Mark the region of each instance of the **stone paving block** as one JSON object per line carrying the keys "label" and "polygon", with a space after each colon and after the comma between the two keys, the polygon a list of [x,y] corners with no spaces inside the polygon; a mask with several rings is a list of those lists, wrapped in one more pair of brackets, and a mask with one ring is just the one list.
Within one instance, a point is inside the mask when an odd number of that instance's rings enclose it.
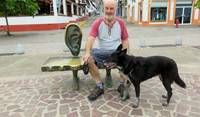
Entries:
{"label": "stone paving block", "polygon": [[51,96],[49,94],[45,94],[40,96],[40,100],[44,100],[49,98]]}
{"label": "stone paving block", "polygon": [[72,107],[74,108],[70,108],[70,112],[78,111],[79,110],[78,107]]}
{"label": "stone paving block", "polygon": [[44,99],[45,100],[40,100],[43,102],[47,104],[54,104],[58,101],[56,100]]}
{"label": "stone paving block", "polygon": [[150,117],[156,117],[158,114],[159,113],[153,110],[148,109],[144,109],[144,115],[148,115]]}
{"label": "stone paving block", "polygon": [[90,117],[91,113],[90,115],[90,111],[81,111],[80,113],[81,117]]}
{"label": "stone paving block", "polygon": [[163,106],[159,105],[151,105],[153,106],[153,110],[157,110],[155,111],[160,110],[158,111],[163,110]]}
{"label": "stone paving block", "polygon": [[171,117],[171,115],[169,111],[160,111],[161,116],[164,117]]}
{"label": "stone paving block", "polygon": [[106,104],[109,106],[117,110],[123,109],[122,108],[123,106],[122,105],[112,101],[110,101]]}
{"label": "stone paving block", "polygon": [[31,110],[26,110],[24,111],[24,115],[25,117],[29,117],[33,115],[34,115],[34,114],[36,110],[37,109],[29,109]]}
{"label": "stone paving block", "polygon": [[23,117],[20,113],[16,112],[17,113],[12,113],[8,116],[11,117]]}
{"label": "stone paving block", "polygon": [[80,102],[80,105],[82,106],[86,106],[90,103],[84,99],[84,100]]}
{"label": "stone paving block", "polygon": [[175,111],[176,105],[174,104],[169,104],[167,107],[163,107],[164,110],[173,111]]}
{"label": "stone paving block", "polygon": [[44,107],[48,105],[47,103],[41,102],[37,102],[39,103],[35,106],[39,106],[39,107],[43,106]]}
{"label": "stone paving block", "polygon": [[200,107],[193,107],[192,105],[191,110],[191,112],[200,113]]}
{"label": "stone paving block", "polygon": [[78,102],[73,102],[69,104],[69,107],[73,108],[80,107],[80,103]]}
{"label": "stone paving block", "polygon": [[105,114],[111,117],[115,117],[117,115],[117,111],[109,111]]}
{"label": "stone paving block", "polygon": [[5,117],[9,116],[9,113],[11,113],[7,111],[5,112],[0,112],[0,117]]}
{"label": "stone paving block", "polygon": [[7,105],[7,110],[14,110],[20,108],[20,106],[18,105],[9,105],[8,107]]}
{"label": "stone paving block", "polygon": [[102,105],[99,109],[101,112],[108,112],[112,110],[112,108],[111,108],[106,105]]}
{"label": "stone paving block", "polygon": [[94,108],[98,108],[102,105],[106,103],[105,102],[104,100],[97,100],[92,102],[91,103],[91,107]]}
{"label": "stone paving block", "polygon": [[127,113],[119,112],[118,113],[116,117],[128,117],[128,114]]}
{"label": "stone paving block", "polygon": [[58,105],[57,102],[56,104],[52,104],[48,105],[47,110],[49,111],[56,110]]}
{"label": "stone paving block", "polygon": [[34,113],[33,117],[42,117],[43,111],[44,113],[45,108],[37,108],[36,112]]}
{"label": "stone paving block", "polygon": [[56,117],[56,111],[52,112],[50,112],[44,113],[44,117]]}
{"label": "stone paving block", "polygon": [[104,113],[101,112],[95,109],[93,109],[92,112],[92,117],[102,117]]}
{"label": "stone paving block", "polygon": [[177,113],[186,114],[189,110],[190,109],[188,105],[184,104],[178,104],[176,110]]}
{"label": "stone paving block", "polygon": [[173,115],[175,117],[188,117],[188,115],[185,115],[180,113],[174,112]]}
{"label": "stone paving block", "polygon": [[79,96],[75,98],[80,101],[81,101],[85,99],[85,97],[81,95],[79,95]]}
{"label": "stone paving block", "polygon": [[109,100],[113,99],[113,96],[112,95],[107,93],[108,94],[104,94],[104,98],[105,100]]}
{"label": "stone paving block", "polygon": [[140,108],[141,107],[145,109],[149,109],[153,106],[152,105],[145,102],[141,102],[143,103],[140,102]]}
{"label": "stone paving block", "polygon": [[59,108],[59,113],[60,115],[67,114],[69,111],[69,107],[66,103],[66,105],[60,105]]}
{"label": "stone paving block", "polygon": [[71,103],[77,101],[73,99],[61,99],[60,102],[62,104],[66,104]]}
{"label": "stone paving block", "polygon": [[60,99],[60,96],[58,95],[53,95],[52,94],[51,99]]}
{"label": "stone paving block", "polygon": [[130,106],[126,106],[120,110],[123,112],[128,113],[134,108],[128,107]]}
{"label": "stone paving block", "polygon": [[89,106],[80,106],[80,111],[87,111],[91,108]]}
{"label": "stone paving block", "polygon": [[131,111],[131,115],[137,115],[142,116],[143,114],[142,109],[134,109]]}
{"label": "stone paving block", "polygon": [[[121,101],[123,100],[119,101],[119,105],[120,104],[124,106],[128,105],[132,100],[133,99],[128,99],[130,100]],[[120,98],[119,96],[118,98]]]}
{"label": "stone paving block", "polygon": [[189,115],[187,116],[194,117],[200,117],[200,113],[197,113],[189,112]]}

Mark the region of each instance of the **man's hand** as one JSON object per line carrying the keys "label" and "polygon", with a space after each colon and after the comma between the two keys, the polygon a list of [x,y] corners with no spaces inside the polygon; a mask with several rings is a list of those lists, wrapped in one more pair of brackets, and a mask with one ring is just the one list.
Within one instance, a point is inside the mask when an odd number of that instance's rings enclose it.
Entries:
{"label": "man's hand", "polygon": [[89,62],[88,61],[88,58],[91,56],[90,53],[86,53],[82,58],[85,63]]}

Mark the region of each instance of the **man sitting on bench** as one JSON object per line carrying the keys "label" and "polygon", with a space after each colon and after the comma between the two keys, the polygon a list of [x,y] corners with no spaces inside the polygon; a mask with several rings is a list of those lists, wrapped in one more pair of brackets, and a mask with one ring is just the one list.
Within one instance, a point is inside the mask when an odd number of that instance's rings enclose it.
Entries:
{"label": "man sitting on bench", "polygon": [[[104,0],[104,16],[97,19],[93,22],[86,44],[85,50],[86,50],[85,54],[83,57],[83,62],[88,63],[89,69],[89,71],[93,80],[95,80],[96,84],[95,88],[94,89],[88,97],[88,99],[92,101],[95,100],[104,93],[104,86],[102,81],[101,81],[99,72],[97,66],[103,63],[103,61],[109,57],[111,53],[115,51],[118,46],[122,43],[123,47],[123,49],[128,48],[128,34],[127,29],[123,20],[117,17],[115,17],[116,9],[116,4],[115,0]],[[125,79],[120,74],[119,81],[119,85],[118,90],[120,94],[123,91],[124,87],[124,83]],[[97,36],[99,40],[99,48],[97,49],[93,49],[93,44],[96,38]]]}

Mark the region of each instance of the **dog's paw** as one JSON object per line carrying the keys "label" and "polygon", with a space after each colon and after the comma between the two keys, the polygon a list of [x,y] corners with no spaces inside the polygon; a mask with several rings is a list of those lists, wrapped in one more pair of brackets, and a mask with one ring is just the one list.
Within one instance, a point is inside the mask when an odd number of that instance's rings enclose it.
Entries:
{"label": "dog's paw", "polygon": [[133,104],[133,106],[131,107],[136,108],[139,106],[139,97],[138,99],[137,97],[135,102],[137,103]]}
{"label": "dog's paw", "polygon": [[161,97],[166,99],[168,97],[165,95],[161,95],[163,96]]}
{"label": "dog's paw", "polygon": [[164,103],[161,105],[167,107],[169,104],[168,103]]}
{"label": "dog's paw", "polygon": [[121,97],[121,100],[124,101],[125,101],[131,97],[128,95]]}
{"label": "dog's paw", "polygon": [[132,107],[134,108],[138,108],[139,105],[137,104],[133,104]]}

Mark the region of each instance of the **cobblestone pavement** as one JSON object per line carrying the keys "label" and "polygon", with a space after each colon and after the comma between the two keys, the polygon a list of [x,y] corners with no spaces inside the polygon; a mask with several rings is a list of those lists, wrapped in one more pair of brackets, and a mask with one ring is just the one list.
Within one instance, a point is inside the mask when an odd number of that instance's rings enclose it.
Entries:
{"label": "cobblestone pavement", "polygon": [[68,85],[72,83],[72,79],[66,77],[72,77],[69,75],[57,75],[49,77],[26,79],[7,81],[0,81],[0,117],[57,117],[113,117],[125,117],[129,116],[134,117],[194,117],[200,117],[200,75],[188,74],[181,73],[180,75],[187,85],[187,89],[182,89],[177,85],[173,83],[173,95],[171,99],[170,105],[167,107],[163,107],[161,103],[165,101],[165,100],[161,98],[161,95],[166,93],[158,77],[152,79],[142,83],[141,86],[141,97],[140,104],[139,108],[135,109],[131,107],[134,101],[135,94],[132,86],[131,89],[131,98],[126,101],[120,101],[119,95],[117,91],[116,92],[117,82],[111,89],[105,89],[105,94],[97,100],[93,102],[88,101],[87,96],[90,92],[86,88],[92,88],[95,84],[86,86],[86,82],[92,84],[93,82],[88,79],[81,79],[81,84],[83,85],[79,91],[72,91]]}

